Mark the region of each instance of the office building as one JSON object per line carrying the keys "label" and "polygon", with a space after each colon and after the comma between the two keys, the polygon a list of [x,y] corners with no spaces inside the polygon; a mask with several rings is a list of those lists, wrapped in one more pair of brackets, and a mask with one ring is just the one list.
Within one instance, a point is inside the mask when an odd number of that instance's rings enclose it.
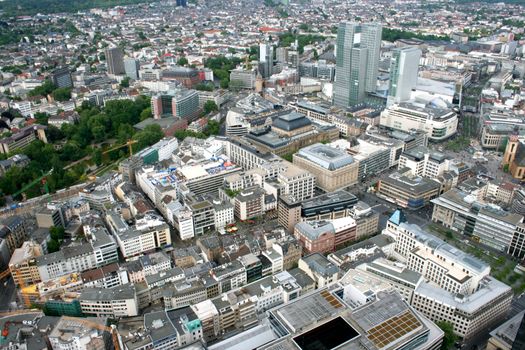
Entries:
{"label": "office building", "polygon": [[133,58],[126,58],[124,61],[124,67],[126,76],[134,80],[138,80],[139,77],[139,73],[140,65],[138,60]]}
{"label": "office building", "polygon": [[78,299],[79,299],[81,308],[83,314],[91,316],[116,318],[137,316],[139,312],[137,295],[135,285],[131,284],[127,284],[110,288],[87,288],[82,291]]}
{"label": "office building", "polygon": [[176,2],[176,6],[179,7],[187,7],[187,0],[177,0]]}
{"label": "office building", "polygon": [[387,176],[385,176],[378,182],[377,195],[389,201],[398,205],[403,208],[413,209],[417,209],[421,208],[427,204],[433,199],[439,196],[441,185],[440,183],[432,179],[409,175],[407,170],[407,173],[395,172]]}
{"label": "office building", "polygon": [[163,221],[161,217],[154,214],[149,214],[140,219],[136,220],[134,225],[130,226],[122,217],[118,212],[111,211],[106,214],[106,221],[115,239],[124,258],[129,258],[149,252],[153,251],[158,248],[171,244],[171,238],[169,226]]}
{"label": "office building", "polygon": [[378,24],[361,24],[348,22],[339,24],[337,36],[336,49],[336,80],[334,84],[334,105],[345,108],[364,102],[366,92],[375,92],[377,83],[379,56],[380,51],[382,27]]}
{"label": "office building", "polygon": [[387,106],[397,103],[404,102],[410,99],[412,90],[416,88],[418,73],[419,62],[422,53],[420,49],[408,46],[407,47],[397,48],[393,50],[390,66],[390,74],[389,89],[387,101]]}
{"label": "office building", "polygon": [[65,67],[54,70],[51,74],[51,80],[54,85],[59,88],[71,88],[73,87],[73,83],[70,70],[66,67]]}
{"label": "office building", "polygon": [[417,176],[433,178],[443,175],[444,172],[449,171],[451,165],[449,160],[443,153],[432,151],[425,147],[419,146],[418,147],[404,151],[399,158],[398,170],[409,167],[411,176]]}
{"label": "office building", "polygon": [[433,206],[432,221],[440,223],[444,226],[500,251],[509,253],[517,257],[522,257],[525,253],[522,248],[523,236],[522,228],[524,220],[523,216],[519,214],[509,212],[494,204],[485,203],[481,201],[473,194],[455,188],[448,191],[437,198],[432,200]]}
{"label": "office building", "polygon": [[108,74],[113,75],[120,75],[125,73],[123,53],[121,48],[116,47],[108,48],[105,50],[105,54]]}
{"label": "office building", "polygon": [[273,63],[273,46],[270,44],[264,44],[264,43],[259,45],[259,71],[263,78],[268,78],[272,75]]}
{"label": "office building", "polygon": [[484,103],[481,113],[480,128],[481,126],[480,145],[485,149],[499,150],[508,138],[510,135],[517,134],[521,136],[525,135],[525,118],[518,113],[504,106],[492,106]]}
{"label": "office building", "polygon": [[401,211],[397,210],[387,222],[387,226],[383,233],[391,236],[396,240],[395,251],[401,260],[406,262],[408,268],[420,273],[427,281],[420,282],[415,289],[411,303],[414,308],[427,316],[434,322],[445,321],[452,323],[456,334],[467,341],[479,335],[505,318],[510,306],[513,294],[511,288],[490,276],[490,266],[474,257],[444,242],[413,224],[409,224]]}
{"label": "office building", "polygon": [[410,102],[403,102],[393,104],[381,113],[380,121],[380,125],[389,129],[398,130],[404,132],[409,132],[413,130],[425,131],[429,140],[437,142],[442,141],[454,135],[457,131],[458,119],[456,113],[449,109],[446,105],[429,103],[423,106]]}
{"label": "office building", "polygon": [[356,184],[358,179],[358,163],[354,161],[353,157],[346,153],[330,146],[321,144],[315,144],[301,149],[293,155],[293,163],[299,167],[306,170],[316,177],[316,186],[327,192],[330,192]]}
{"label": "office building", "polygon": [[184,67],[176,66],[162,71],[162,81],[167,82],[177,82],[181,84],[184,88],[188,89],[192,89],[193,87],[201,82],[201,78],[197,69],[188,67]]}
{"label": "office building", "polygon": [[264,215],[265,211],[265,191],[260,187],[257,186],[244,189],[239,194],[235,196],[234,200],[235,210],[235,216],[240,220],[245,220],[255,218]]}
{"label": "office building", "polygon": [[343,190],[339,190],[317,196],[308,200],[306,200],[301,203],[301,217],[305,220],[330,220],[350,216],[352,208],[358,203],[358,198],[349,192]]}
{"label": "office building", "polygon": [[254,89],[257,77],[257,73],[255,69],[251,69],[235,68],[230,73],[230,85],[232,88],[243,89]]}
{"label": "office building", "polygon": [[172,115],[175,117],[192,121],[197,119],[199,115],[199,96],[196,90],[178,90],[172,98]]}
{"label": "office building", "polygon": [[269,316],[276,339],[266,346],[260,348],[269,350],[282,349],[311,349],[314,345],[324,349],[342,348],[347,349],[367,349],[374,350],[385,349],[400,350],[404,349],[425,350],[436,350],[440,348],[444,334],[434,323],[408,305],[395,291],[387,290],[380,290],[375,293],[371,293],[371,288],[377,287],[370,283],[368,289],[369,295],[362,304],[358,304],[352,300],[357,299],[357,290],[354,298],[341,299],[342,288],[336,291],[327,288],[305,295],[270,311]]}

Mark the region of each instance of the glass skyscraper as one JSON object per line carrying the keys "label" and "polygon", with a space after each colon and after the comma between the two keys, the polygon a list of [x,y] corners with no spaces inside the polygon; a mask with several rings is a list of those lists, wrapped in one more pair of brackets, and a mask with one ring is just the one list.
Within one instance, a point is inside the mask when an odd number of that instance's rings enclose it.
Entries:
{"label": "glass skyscraper", "polygon": [[372,23],[366,24],[362,24],[350,22],[340,23],[338,30],[336,46],[336,80],[334,84],[334,104],[341,107],[346,107],[355,105],[363,102],[367,92],[375,92],[378,73],[378,66],[380,51],[382,29],[381,25]]}

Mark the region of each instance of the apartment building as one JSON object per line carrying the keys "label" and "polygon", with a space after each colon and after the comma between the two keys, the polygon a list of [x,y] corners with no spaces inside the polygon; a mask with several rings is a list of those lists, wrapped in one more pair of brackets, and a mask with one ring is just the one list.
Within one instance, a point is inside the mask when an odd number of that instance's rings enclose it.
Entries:
{"label": "apartment building", "polygon": [[315,289],[323,288],[337,281],[339,276],[339,268],[330,261],[323,255],[319,253],[312,253],[314,254],[307,255],[301,258],[298,265],[299,269],[303,271],[311,278],[315,281]]}
{"label": "apartment building", "polygon": [[245,220],[257,217],[264,215],[265,211],[265,192],[262,188],[258,187],[252,187],[243,190],[234,198],[235,216],[240,220]]}

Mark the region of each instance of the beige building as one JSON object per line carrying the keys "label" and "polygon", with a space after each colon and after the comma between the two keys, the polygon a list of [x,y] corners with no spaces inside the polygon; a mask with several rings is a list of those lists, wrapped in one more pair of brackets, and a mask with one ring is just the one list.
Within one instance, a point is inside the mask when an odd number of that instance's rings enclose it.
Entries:
{"label": "beige building", "polygon": [[285,228],[287,232],[292,233],[296,224],[301,220],[301,201],[297,201],[293,196],[288,195],[280,196],[278,204],[278,223]]}
{"label": "beige building", "polygon": [[34,258],[42,255],[42,250],[40,245],[30,241],[25,241],[22,246],[14,251],[9,264],[9,269],[16,285],[20,286],[22,280],[24,285],[39,283],[41,279],[37,264]]}
{"label": "beige building", "polygon": [[354,158],[342,151],[323,144],[315,144],[311,146],[303,148],[293,156],[293,163],[311,173],[315,176],[318,187],[327,192],[332,192],[356,184],[358,179],[358,162],[354,161]]}

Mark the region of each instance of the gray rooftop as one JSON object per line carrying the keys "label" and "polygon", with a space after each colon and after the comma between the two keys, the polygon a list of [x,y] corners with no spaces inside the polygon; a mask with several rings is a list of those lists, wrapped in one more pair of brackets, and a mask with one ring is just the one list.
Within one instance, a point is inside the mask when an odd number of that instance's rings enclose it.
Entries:
{"label": "gray rooftop", "polygon": [[323,144],[318,143],[313,145],[303,148],[297,152],[297,156],[304,158],[328,170],[336,170],[343,167],[354,163],[354,160],[352,156],[340,150]]}

